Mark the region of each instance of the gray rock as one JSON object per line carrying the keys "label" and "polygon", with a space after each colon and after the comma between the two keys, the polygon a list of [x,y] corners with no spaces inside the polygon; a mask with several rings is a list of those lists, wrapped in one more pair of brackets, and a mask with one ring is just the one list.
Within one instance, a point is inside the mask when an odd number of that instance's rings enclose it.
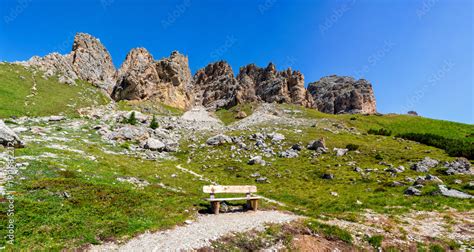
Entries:
{"label": "gray rock", "polygon": [[269,135],[272,139],[273,142],[279,142],[285,140],[285,136],[283,134],[277,133],[273,133]]}
{"label": "gray rock", "polygon": [[148,149],[158,151],[163,151],[165,149],[166,145],[164,143],[157,139],[152,138],[148,138],[145,143],[144,146],[145,149]]}
{"label": "gray rock", "polygon": [[298,152],[297,151],[292,149],[289,149],[285,151],[279,153],[279,156],[285,158],[294,158],[299,156]]}
{"label": "gray rock", "polygon": [[459,174],[472,174],[471,165],[470,161],[468,159],[461,157],[451,162],[445,162],[444,166],[449,169],[446,172],[446,174],[450,175]]}
{"label": "gray rock", "polygon": [[215,136],[214,136],[210,138],[206,141],[206,144],[213,146],[221,145],[224,144],[228,143],[232,143],[232,139],[228,136],[226,135],[220,134]]}
{"label": "gray rock", "polygon": [[0,122],[0,144],[4,146],[18,148],[24,147],[24,144],[20,139],[15,133],[13,130],[12,130],[7,126],[5,124],[1,119]]}
{"label": "gray rock", "polygon": [[302,150],[302,146],[299,144],[296,144],[292,145],[291,149],[298,151],[301,151]]}
{"label": "gray rock", "polygon": [[317,150],[318,148],[322,149],[326,149],[327,151],[327,148],[325,144],[325,140],[326,139],[322,138],[318,140],[315,140],[309,143],[307,147],[310,150]]}
{"label": "gray rock", "polygon": [[439,191],[442,195],[449,197],[459,198],[464,199],[470,199],[474,198],[474,196],[457,190],[452,189],[448,189],[445,185],[438,185]]}
{"label": "gray rock", "polygon": [[409,187],[405,190],[404,194],[408,195],[412,195],[419,196],[421,195],[421,191],[417,189],[414,187]]}
{"label": "gray rock", "polygon": [[334,175],[329,173],[326,173],[321,176],[322,179],[326,179],[330,180],[334,179]]}
{"label": "gray rock", "polygon": [[257,183],[268,183],[268,181],[267,177],[260,177],[255,180]]}
{"label": "gray rock", "polygon": [[419,172],[427,172],[432,168],[436,167],[439,163],[439,161],[431,158],[429,157],[425,157],[424,159],[416,163],[411,166],[411,169],[416,171]]}
{"label": "gray rock", "polygon": [[262,156],[255,156],[251,158],[248,162],[249,165],[259,164],[263,166],[266,164],[265,160],[263,160]]}
{"label": "gray rock", "polygon": [[61,121],[65,119],[65,117],[63,116],[50,116],[49,118],[48,116],[48,121],[53,122]]}
{"label": "gray rock", "polygon": [[339,156],[343,156],[350,150],[346,149],[339,148],[335,148],[332,150],[336,152],[336,156],[341,157]]}

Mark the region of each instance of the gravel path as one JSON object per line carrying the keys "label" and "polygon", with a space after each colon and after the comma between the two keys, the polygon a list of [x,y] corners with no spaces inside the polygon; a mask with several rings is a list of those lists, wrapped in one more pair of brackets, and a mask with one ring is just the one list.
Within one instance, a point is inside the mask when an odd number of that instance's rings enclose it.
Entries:
{"label": "gravel path", "polygon": [[264,230],[264,223],[283,223],[292,221],[301,217],[277,211],[249,211],[247,212],[240,212],[215,215],[199,215],[196,221],[188,225],[177,227],[173,229],[154,233],[145,233],[129,241],[125,244],[121,245],[110,243],[91,247],[89,251],[99,252],[108,251],[178,251],[198,249],[210,245],[210,241],[218,239],[220,237],[233,232],[245,232],[253,229]]}

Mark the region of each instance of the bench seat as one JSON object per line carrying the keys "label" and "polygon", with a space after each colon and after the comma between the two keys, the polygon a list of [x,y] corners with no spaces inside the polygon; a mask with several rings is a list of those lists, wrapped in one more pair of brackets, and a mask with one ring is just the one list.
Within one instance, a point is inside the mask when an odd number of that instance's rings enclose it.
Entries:
{"label": "bench seat", "polygon": [[243,197],[225,198],[206,198],[205,200],[210,202],[215,201],[228,201],[245,200],[253,200],[260,199],[263,197],[257,196],[252,196],[250,197]]}

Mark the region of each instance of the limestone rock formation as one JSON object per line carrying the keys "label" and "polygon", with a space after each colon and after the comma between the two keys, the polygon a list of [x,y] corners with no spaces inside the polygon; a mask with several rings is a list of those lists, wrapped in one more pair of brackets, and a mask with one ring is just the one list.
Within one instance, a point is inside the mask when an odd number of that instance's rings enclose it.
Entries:
{"label": "limestone rock formation", "polygon": [[270,63],[266,68],[260,68],[253,64],[251,64],[241,68],[237,77],[240,85],[237,94],[237,98],[239,103],[244,101],[251,102],[255,101],[260,102],[266,102],[270,103],[274,102],[281,103],[290,103],[305,106],[310,106],[310,100],[304,85],[304,76],[298,71],[293,71],[289,68],[283,71],[277,71],[274,64]]}
{"label": "limestone rock formation", "polygon": [[190,100],[186,92],[186,88],[191,81],[191,74],[188,63],[188,58],[178,52],[172,52],[171,57],[155,61],[150,53],[144,48],[135,48],[130,51],[118,72],[117,77],[117,83],[112,93],[113,100],[142,100],[146,99],[156,101],[171,106],[181,108],[188,108],[190,104]]}
{"label": "limestone rock formation", "polygon": [[78,33],[75,37],[71,54],[72,60],[72,67],[80,79],[85,80],[96,85],[110,93],[115,83],[115,71],[116,71],[109,53],[99,40],[88,34],[82,33]]}
{"label": "limestone rock formation", "polygon": [[115,68],[112,62],[111,56],[99,40],[88,34],[82,33],[77,33],[74,39],[72,50],[69,54],[63,55],[56,53],[52,53],[43,57],[34,56],[29,60],[20,64],[30,67],[36,67],[41,71],[45,72],[44,77],[50,77],[55,75],[59,75],[59,80],[64,83],[73,84],[78,79],[86,80],[110,93],[115,83]]}
{"label": "limestone rock formation", "polygon": [[324,113],[336,114],[343,113],[351,113],[372,114],[376,113],[376,103],[375,98],[371,84],[367,80],[361,79],[356,81],[354,78],[350,77],[332,75],[330,76],[321,78],[319,81],[309,84],[308,90],[312,97],[314,103],[313,107]]}
{"label": "limestone rock formation", "polygon": [[233,71],[230,65],[224,61],[221,61],[210,64],[202,69],[198,70],[194,77],[191,90],[194,97],[194,105],[202,105],[207,108],[214,109],[225,108],[233,106],[237,104],[236,95],[238,84],[237,80],[235,79]]}

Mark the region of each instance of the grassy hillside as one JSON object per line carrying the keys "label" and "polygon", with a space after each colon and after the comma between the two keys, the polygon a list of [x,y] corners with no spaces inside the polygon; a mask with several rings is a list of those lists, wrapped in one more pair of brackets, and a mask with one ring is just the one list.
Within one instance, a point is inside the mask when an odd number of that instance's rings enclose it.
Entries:
{"label": "grassy hillside", "polygon": [[43,79],[40,72],[36,73],[19,65],[3,63],[0,67],[0,118],[5,118],[13,116],[42,116],[62,114],[71,115],[79,108],[95,105],[106,104],[109,100],[99,89],[84,81],[77,81],[77,85],[70,85],[59,83],[57,78]]}

